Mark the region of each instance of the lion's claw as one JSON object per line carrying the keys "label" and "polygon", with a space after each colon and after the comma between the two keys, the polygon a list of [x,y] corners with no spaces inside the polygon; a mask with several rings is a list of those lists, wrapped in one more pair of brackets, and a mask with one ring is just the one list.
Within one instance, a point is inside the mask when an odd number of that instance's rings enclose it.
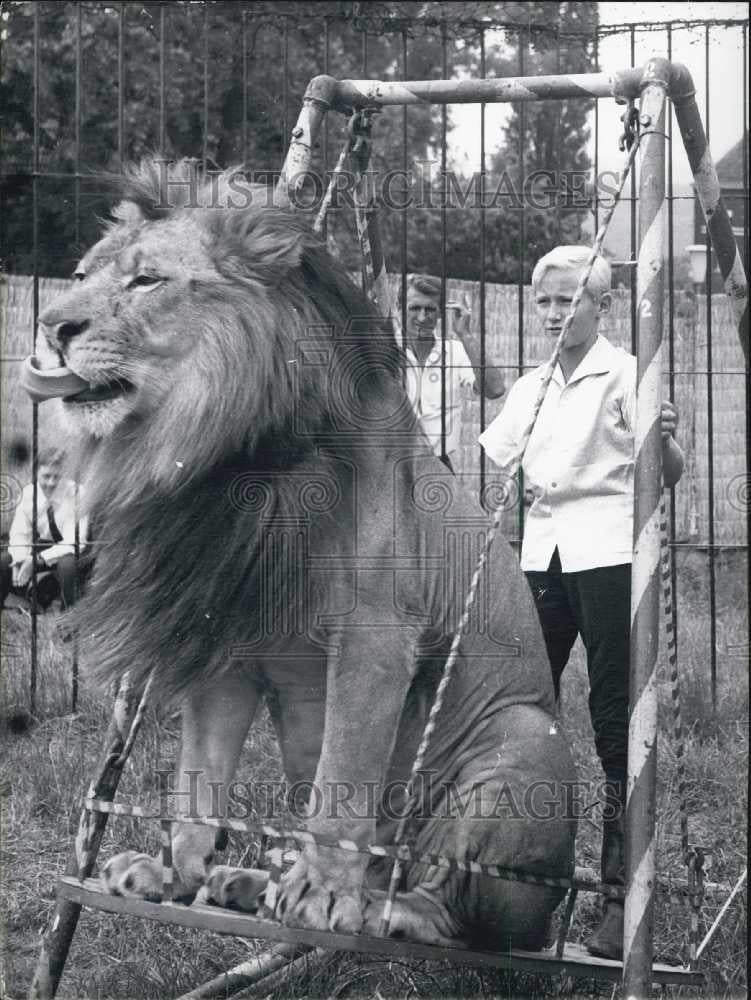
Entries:
{"label": "lion's claw", "polygon": [[292,868],[282,879],[279,898],[276,907],[276,915],[285,926],[335,931],[346,934],[359,934],[363,926],[363,910],[361,893],[353,888],[351,881],[340,877],[349,873],[340,869],[336,873],[342,884],[333,879],[330,872],[323,873],[316,864],[311,864],[303,853]]}

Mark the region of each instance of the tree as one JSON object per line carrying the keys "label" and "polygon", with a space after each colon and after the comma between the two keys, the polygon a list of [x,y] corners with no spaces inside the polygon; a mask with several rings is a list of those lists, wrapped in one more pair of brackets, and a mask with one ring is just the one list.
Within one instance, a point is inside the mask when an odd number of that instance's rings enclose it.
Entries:
{"label": "tree", "polygon": [[[102,170],[118,171],[122,162],[157,150],[172,156],[204,157],[219,168],[242,163],[258,172],[279,170],[308,79],[326,70],[340,78],[400,79],[404,43],[407,48],[407,73],[411,79],[441,78],[445,58],[449,73],[478,74],[478,31],[502,18],[531,26],[527,73],[547,71],[553,56],[549,32],[534,27],[552,22],[549,3],[304,2],[255,2],[245,15],[243,5],[221,1],[208,4],[143,2],[121,4],[52,2],[5,4],[0,24],[3,46],[0,103],[3,109],[2,256],[6,269],[21,273],[37,272],[51,276],[69,275],[81,249],[95,239],[109,198],[95,175]],[[549,119],[560,112],[535,106],[525,114],[524,144],[531,152],[524,164],[553,162],[568,170],[580,160],[585,138],[580,111],[566,110],[560,120],[562,143],[552,143]],[[438,160],[443,123],[440,107],[412,107],[407,117],[407,166],[415,181],[408,193],[428,204],[439,202],[441,180],[415,178],[414,163]],[[502,202],[487,213],[488,280],[515,280],[515,243],[520,241],[518,214]],[[407,211],[407,269],[441,271],[442,229],[437,209]],[[451,209],[446,261],[448,275],[477,277],[478,211]],[[403,166],[405,149],[402,110],[388,109],[375,124],[373,164],[380,176]],[[356,246],[351,209],[346,199],[331,213],[331,226],[345,259],[355,260]],[[394,209],[382,213],[390,268],[401,270],[404,213]],[[337,115],[316,151],[315,169],[331,168],[345,136],[345,122]],[[558,4],[562,28],[596,25],[595,4]],[[505,45],[488,47],[487,75],[513,73],[513,32]],[[562,70],[591,70],[591,50],[568,39],[562,50]],[[551,221],[529,212],[526,232],[536,246],[548,241]],[[39,27],[39,115],[34,119],[34,18]],[[516,140],[512,118],[498,164],[513,165]],[[39,169],[44,176],[32,180],[35,128],[38,141]],[[37,192],[37,235],[35,256],[33,185]],[[122,75],[118,65],[118,44],[123,50]]]}
{"label": "tree", "polygon": [[[439,206],[446,200],[446,274],[475,281],[481,269],[480,232],[482,221],[480,201],[484,202],[485,279],[503,283],[528,282],[536,260],[559,242],[582,242],[582,226],[589,213],[590,163],[586,150],[589,132],[586,120],[593,102],[576,99],[564,101],[531,102],[515,105],[505,127],[501,147],[491,160],[484,186],[485,196],[479,199],[479,178],[437,178],[432,187],[432,203]],[[544,75],[592,72],[598,16],[596,3],[547,3],[471,3],[475,15],[524,26],[505,33],[505,41],[487,50],[486,71],[487,76]],[[420,212],[413,225],[414,232],[410,247],[410,264],[442,274],[443,223],[439,208]],[[478,49],[470,46],[462,49],[462,71],[475,76],[480,76]],[[448,185],[455,193],[453,199],[445,192]],[[522,63],[519,58],[520,46],[524,51]]]}

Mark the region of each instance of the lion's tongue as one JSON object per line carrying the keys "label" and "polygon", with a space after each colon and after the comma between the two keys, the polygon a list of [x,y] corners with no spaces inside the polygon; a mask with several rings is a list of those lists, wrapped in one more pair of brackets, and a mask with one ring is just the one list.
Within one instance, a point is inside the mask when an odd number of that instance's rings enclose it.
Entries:
{"label": "lion's tongue", "polygon": [[41,369],[39,360],[33,355],[26,358],[21,368],[21,385],[34,402],[40,403],[53,398],[72,396],[90,389],[89,383],[67,367],[61,367],[53,369]]}

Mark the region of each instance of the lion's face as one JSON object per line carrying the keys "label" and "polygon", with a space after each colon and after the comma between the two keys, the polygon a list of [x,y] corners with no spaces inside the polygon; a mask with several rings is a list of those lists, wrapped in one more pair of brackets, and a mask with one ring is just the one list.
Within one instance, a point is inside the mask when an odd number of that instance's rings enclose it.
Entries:
{"label": "lion's face", "polygon": [[[190,198],[177,205],[164,204],[163,178],[154,161],[146,161],[126,176],[125,198],[114,212],[115,222],[79,264],[76,284],[40,315],[47,350],[44,368],[66,367],[87,382],[90,388],[62,399],[65,417],[81,441],[80,451],[92,493],[108,491],[107,504],[122,506],[144,496],[166,495],[209,473],[217,464],[274,450],[286,439],[290,450],[310,448],[314,433],[327,433],[332,420],[329,366],[334,370],[337,341],[353,317],[361,317],[371,335],[363,335],[352,377],[377,426],[386,393],[398,394],[396,346],[389,336],[394,371],[385,372],[370,308],[300,215],[274,202],[265,188],[246,189],[242,198],[231,185],[232,172],[190,187]],[[321,351],[323,337],[332,338],[335,349]],[[170,196],[178,181],[170,177]]]}
{"label": "lion's face", "polygon": [[64,413],[75,430],[97,437],[106,437],[128,417],[147,418],[166,403],[172,392],[189,390],[190,380],[201,375],[192,370],[191,361],[202,333],[206,333],[200,315],[202,305],[224,281],[208,251],[205,228],[186,211],[173,217],[150,222],[134,219],[120,223],[85,255],[76,271],[77,284],[41,315],[48,350],[92,386],[88,391],[64,400]]}

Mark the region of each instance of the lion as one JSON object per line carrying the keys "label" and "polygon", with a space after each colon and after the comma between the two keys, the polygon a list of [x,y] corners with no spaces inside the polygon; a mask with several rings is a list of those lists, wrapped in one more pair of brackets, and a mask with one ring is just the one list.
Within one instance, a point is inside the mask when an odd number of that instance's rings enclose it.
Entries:
{"label": "lion", "polygon": [[[326,837],[365,844],[391,841],[409,772],[491,520],[432,453],[404,390],[401,353],[394,336],[301,216],[256,187],[239,190],[233,172],[202,180],[152,159],[128,170],[111,225],[78,264],[75,284],[39,316],[48,349],[42,364],[79,377],[76,393],[63,389],[62,416],[78,440],[86,497],[95,521],[97,557],[90,589],[75,612],[85,657],[96,676],[109,682],[127,670],[138,689],[153,672],[154,699],[181,704],[180,807],[211,813],[213,790],[230,786],[250,724],[265,699],[276,728],[287,781],[314,789],[305,808],[308,828],[321,842],[306,844],[278,890],[275,915],[287,925],[352,933],[376,931],[388,868],[326,845]],[[532,597],[510,545],[499,536],[480,579],[478,594],[424,764],[412,834],[415,851],[549,875],[571,876],[575,829],[565,790],[575,778],[571,755],[555,723],[551,675]],[[406,867],[389,932],[427,943],[465,942],[496,948],[542,948],[563,890],[416,862]],[[254,909],[263,888],[251,873],[216,864],[213,829],[177,821],[172,838],[178,897],[190,902],[200,891],[221,904]],[[160,860],[126,851],[104,867],[107,891],[160,899]]]}

